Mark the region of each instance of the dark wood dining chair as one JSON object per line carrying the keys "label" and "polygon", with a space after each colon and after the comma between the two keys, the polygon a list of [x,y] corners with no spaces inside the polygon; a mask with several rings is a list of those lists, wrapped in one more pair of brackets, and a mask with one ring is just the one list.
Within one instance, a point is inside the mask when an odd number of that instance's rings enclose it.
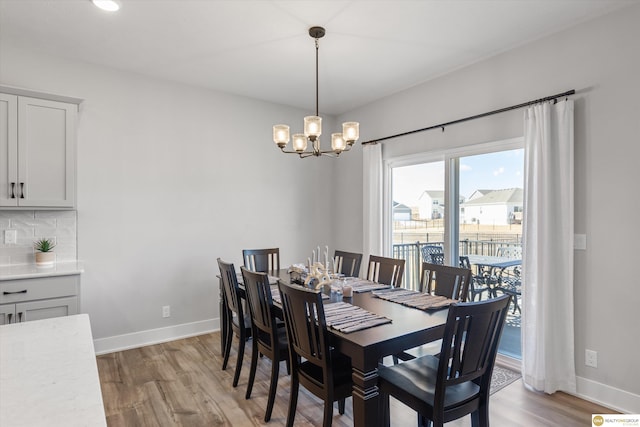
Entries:
{"label": "dark wood dining chair", "polygon": [[[468,269],[424,262],[421,267],[420,292],[427,293],[457,300],[464,302],[467,300],[469,284],[473,273]],[[394,364],[397,364],[399,359],[404,361],[411,360],[421,355],[430,354],[437,354],[440,349],[441,342],[435,341],[419,347],[406,350],[392,356]]]}
{"label": "dark wood dining chair", "polygon": [[267,273],[253,272],[241,266],[246,297],[251,315],[253,340],[252,351],[252,357],[249,378],[245,398],[250,399],[257,367],[258,359],[262,354],[271,360],[271,377],[266,410],[264,419],[265,423],[270,420],[275,400],[279,373],[279,366],[281,361],[286,361],[289,371],[289,352],[287,338],[285,329],[278,327],[275,315],[269,279]]}
{"label": "dark wood dining chair", "polygon": [[436,356],[425,356],[400,364],[379,368],[378,386],[381,394],[382,409],[385,425],[389,426],[389,395],[417,411],[420,426],[432,425],[440,427],[445,423],[471,414],[472,426],[489,426],[489,389],[500,338],[511,297],[506,295],[498,298],[475,302],[453,304],[449,309],[440,354]]}
{"label": "dark wood dining chair", "polygon": [[367,279],[376,282],[389,285],[394,288],[401,286],[405,265],[405,260],[378,256],[370,255],[368,264]]}
{"label": "dark wood dining chair", "polygon": [[279,280],[278,285],[280,292],[288,339],[291,362],[291,383],[290,400],[286,427],[293,427],[296,412],[298,393],[300,384],[316,396],[324,401],[324,410],[323,427],[330,427],[332,423],[333,409],[333,402],[338,401],[339,414],[345,414],[345,400],[352,394],[352,371],[350,358],[334,350],[330,346],[321,293],[294,285],[288,285]]}
{"label": "dark wood dining chair", "polygon": [[220,271],[221,283],[223,288],[225,304],[223,306],[225,313],[220,314],[227,317],[231,330],[226,335],[223,347],[223,359],[222,370],[226,369],[231,351],[231,347],[233,336],[237,336],[239,341],[234,378],[232,383],[233,387],[237,386],[243,362],[245,343],[252,335],[251,322],[250,314],[244,312],[243,302],[241,297],[235,268],[233,264],[225,262],[218,258],[217,260]]}
{"label": "dark wood dining chair", "polygon": [[280,269],[280,261],[279,248],[270,248],[266,249],[244,249],[243,252],[244,267],[252,271],[271,273],[278,272]]}
{"label": "dark wood dining chair", "polygon": [[363,255],[359,253],[354,253],[337,250],[335,250],[334,254],[335,268],[336,272],[343,274],[347,277],[358,277],[360,273],[361,263]]}
{"label": "dark wood dining chair", "polygon": [[421,272],[420,291],[422,292],[458,300],[463,302],[467,300],[469,286],[472,276],[472,272],[470,269],[423,262]]}

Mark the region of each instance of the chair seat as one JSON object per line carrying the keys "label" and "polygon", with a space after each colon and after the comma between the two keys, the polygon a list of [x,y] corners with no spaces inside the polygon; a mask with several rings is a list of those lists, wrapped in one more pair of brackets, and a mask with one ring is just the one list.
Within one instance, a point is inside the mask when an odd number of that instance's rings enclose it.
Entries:
{"label": "chair seat", "polygon": [[[351,378],[352,371],[350,358],[332,350],[332,367],[334,387],[337,388],[343,385],[349,385],[349,395],[350,393],[352,381]],[[314,381],[318,385],[322,385],[322,369],[318,366],[312,363],[306,361],[301,363],[300,368],[300,373],[309,379]]]}
{"label": "chair seat", "polygon": [[[278,327],[277,330],[278,337],[277,335],[278,343],[279,347],[282,354],[288,355],[288,342],[286,333],[286,329]],[[269,335],[261,331],[258,332],[259,337],[259,341],[269,343],[270,339]],[[286,358],[280,359],[285,361]]]}
{"label": "chair seat", "polygon": [[[410,400],[423,402],[433,407],[437,372],[439,359],[433,356],[424,356],[407,362],[387,367],[381,367],[378,372],[380,388],[386,393],[399,397],[400,402]],[[473,399],[479,394],[480,386],[470,381],[448,387],[445,396],[445,409],[461,405]],[[424,412],[429,411],[425,407]]]}
{"label": "chair seat", "polygon": [[[244,315],[244,325],[245,329],[251,330],[251,326],[252,324],[250,315],[246,314],[248,315]],[[234,314],[231,320],[233,325],[237,328],[241,327],[240,326],[240,323],[238,318],[239,317]]]}

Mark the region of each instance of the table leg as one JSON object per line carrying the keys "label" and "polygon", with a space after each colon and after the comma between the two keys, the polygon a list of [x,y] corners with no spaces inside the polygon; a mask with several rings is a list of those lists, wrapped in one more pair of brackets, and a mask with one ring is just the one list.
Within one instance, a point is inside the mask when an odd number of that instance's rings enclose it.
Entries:
{"label": "table leg", "polygon": [[365,372],[353,366],[352,371],[353,389],[352,394],[354,421],[354,427],[371,427],[383,425],[383,421],[380,416],[380,410],[381,404],[377,384],[378,376],[378,372],[377,368],[367,372]]}

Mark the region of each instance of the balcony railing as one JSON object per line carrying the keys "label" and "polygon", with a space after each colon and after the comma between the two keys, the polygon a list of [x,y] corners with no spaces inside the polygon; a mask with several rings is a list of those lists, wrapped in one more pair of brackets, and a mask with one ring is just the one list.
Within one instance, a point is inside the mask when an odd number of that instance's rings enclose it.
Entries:
{"label": "balcony railing", "polygon": [[[418,289],[419,285],[421,265],[423,261],[422,254],[422,247],[429,245],[443,245],[443,240],[435,241],[394,244],[392,256],[399,259],[406,259],[405,270],[403,281],[403,286],[410,289]],[[490,239],[486,240],[473,240],[466,238],[459,241],[459,254],[496,255],[498,247],[502,247],[521,246],[521,235],[491,235]]]}

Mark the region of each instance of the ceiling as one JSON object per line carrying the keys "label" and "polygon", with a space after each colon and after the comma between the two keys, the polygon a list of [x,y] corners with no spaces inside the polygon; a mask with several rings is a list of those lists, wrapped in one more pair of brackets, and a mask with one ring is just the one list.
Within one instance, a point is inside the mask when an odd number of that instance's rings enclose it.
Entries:
{"label": "ceiling", "polygon": [[0,0],[0,56],[4,45],[9,45],[197,86],[311,110],[315,109],[315,46],[307,28],[316,25],[325,26],[327,33],[320,41],[319,57],[320,79],[320,113],[339,114],[502,52],[640,0],[352,0],[278,1],[266,0],[120,0],[121,10],[112,14],[99,10],[88,0]]}

